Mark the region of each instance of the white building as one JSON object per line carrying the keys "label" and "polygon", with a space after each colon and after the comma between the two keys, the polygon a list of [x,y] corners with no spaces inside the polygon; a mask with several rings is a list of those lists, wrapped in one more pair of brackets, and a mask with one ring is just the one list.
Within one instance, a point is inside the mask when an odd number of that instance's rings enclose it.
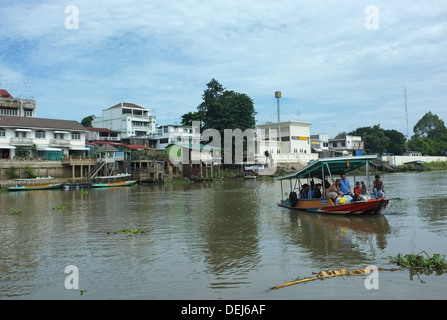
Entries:
{"label": "white building", "polygon": [[319,153],[325,151],[329,150],[329,141],[328,134],[326,133],[321,133],[313,135],[310,136],[311,140],[311,145],[312,151]]}
{"label": "white building", "polygon": [[36,102],[35,100],[14,98],[4,89],[0,89],[0,116],[4,115],[8,116],[29,117],[35,117]]}
{"label": "white building", "polygon": [[120,142],[121,140],[121,133],[116,131],[111,130],[106,128],[97,128],[89,127],[86,136],[86,140],[89,141],[103,141]]}
{"label": "white building", "polygon": [[87,129],[77,121],[48,119],[29,117],[7,116],[0,116],[0,158],[35,158],[45,160],[61,160],[63,155],[67,156],[74,155],[84,155],[87,149],[85,145],[85,137]]}
{"label": "white building", "polygon": [[165,125],[157,127],[157,132],[150,137],[155,141],[155,149],[164,149],[171,144],[179,143],[186,144],[200,144],[200,128],[192,126],[185,126],[177,124],[173,124],[169,125]]}
{"label": "white building", "polygon": [[362,155],[364,148],[364,143],[360,136],[356,136],[346,135],[346,138],[336,139],[329,139],[329,149],[333,150],[341,155]]}
{"label": "white building", "polygon": [[156,127],[156,117],[151,114],[150,110],[132,103],[122,102],[102,111],[102,116],[93,119],[92,124],[93,127],[104,128],[119,132],[123,139],[131,137],[147,136],[156,132],[155,125]]}
{"label": "white building", "polygon": [[257,136],[257,141],[262,141],[261,143],[257,142],[257,152],[258,157],[262,157],[266,152],[275,159],[277,163],[298,163],[303,165],[307,164],[310,160],[314,160],[318,159],[318,154],[312,153],[311,149],[310,128],[311,122],[291,121],[286,122],[266,123],[267,124],[258,125],[256,129]]}

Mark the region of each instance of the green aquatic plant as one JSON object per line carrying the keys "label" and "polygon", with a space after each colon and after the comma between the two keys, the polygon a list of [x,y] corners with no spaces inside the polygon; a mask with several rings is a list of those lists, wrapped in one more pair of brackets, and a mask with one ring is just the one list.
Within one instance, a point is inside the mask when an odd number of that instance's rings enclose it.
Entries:
{"label": "green aquatic plant", "polygon": [[82,295],[88,291],[86,290],[80,290],[80,295]]}
{"label": "green aquatic plant", "polygon": [[65,203],[64,205],[52,208],[54,209],[52,210],[62,210],[66,209],[67,205]]}
{"label": "green aquatic plant", "polygon": [[[418,254],[409,254],[403,255],[399,253],[396,257],[390,257],[390,262],[396,264],[402,268],[408,269],[413,273],[430,273],[435,272],[439,275],[447,271],[447,263],[445,260],[445,255],[441,255],[438,253],[434,254],[431,258],[424,250]],[[420,253],[425,253],[425,257]]]}
{"label": "green aquatic plant", "polygon": [[13,216],[16,216],[21,215],[22,212],[19,210],[14,209],[10,214]]}
{"label": "green aquatic plant", "polygon": [[127,228],[129,229],[121,229],[117,231],[109,232],[106,233],[109,234],[115,234],[119,233],[124,234],[129,234],[131,235],[144,233],[144,231],[137,229],[131,229]]}

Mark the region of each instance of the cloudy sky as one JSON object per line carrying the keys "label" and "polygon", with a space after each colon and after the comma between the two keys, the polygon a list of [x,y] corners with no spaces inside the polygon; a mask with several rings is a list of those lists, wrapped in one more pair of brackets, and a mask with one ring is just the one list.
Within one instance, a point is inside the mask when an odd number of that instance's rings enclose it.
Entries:
{"label": "cloudy sky", "polygon": [[[169,0],[68,0],[0,0],[0,87],[6,89],[15,97],[34,98],[37,102],[37,117],[81,121],[87,115],[101,116],[102,110],[122,101],[135,103],[153,110],[159,125],[179,122],[182,114],[196,110],[208,82],[214,78],[229,90],[245,93],[254,100],[257,124],[276,120],[277,101],[274,96],[275,91],[281,91],[280,119],[311,122],[311,133],[329,133],[330,137],[340,132],[377,124],[384,128],[412,134],[414,125],[428,110],[437,115],[447,124],[447,0],[410,1],[360,0],[333,1],[285,0]],[[403,97],[406,88],[407,104]]]}

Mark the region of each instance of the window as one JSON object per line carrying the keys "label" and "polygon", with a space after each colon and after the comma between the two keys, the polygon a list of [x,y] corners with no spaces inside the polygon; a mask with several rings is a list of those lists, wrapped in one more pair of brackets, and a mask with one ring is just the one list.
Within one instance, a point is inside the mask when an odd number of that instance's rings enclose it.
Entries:
{"label": "window", "polygon": [[1,128],[0,129],[0,137],[5,137],[6,135],[6,130]]}
{"label": "window", "polygon": [[74,140],[80,140],[81,138],[81,134],[78,132],[73,132],[71,136],[71,139]]}
{"label": "window", "polygon": [[40,131],[36,131],[35,134],[35,138],[42,139],[46,138],[45,137],[45,131],[38,130]]}
{"label": "window", "polygon": [[17,109],[3,108],[1,108],[0,111],[0,115],[17,115]]}

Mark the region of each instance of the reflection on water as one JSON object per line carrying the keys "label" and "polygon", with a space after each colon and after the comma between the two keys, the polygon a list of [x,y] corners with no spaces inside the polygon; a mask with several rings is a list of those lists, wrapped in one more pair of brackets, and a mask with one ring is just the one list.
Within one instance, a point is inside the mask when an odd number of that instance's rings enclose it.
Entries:
{"label": "reflection on water", "polygon": [[[340,268],[354,269],[372,264],[381,266],[388,257],[400,253],[437,252],[445,254],[447,211],[446,172],[413,174],[392,174],[383,176],[388,197],[393,199],[383,215],[363,217],[334,216],[292,211],[276,206],[280,196],[279,183],[270,181],[231,181],[187,184],[147,185],[120,188],[81,190],[50,190],[0,193],[0,242],[0,297],[22,299],[265,299],[328,298],[341,293],[357,297],[365,294],[364,285],[343,289],[337,281],[325,281],[324,290],[318,284],[269,292],[268,288],[299,276],[308,276],[321,270]],[[370,298],[389,298],[394,298],[393,291],[418,292],[409,298],[427,297],[446,298],[446,292],[438,288],[438,282],[425,279],[426,287],[416,287],[405,273],[384,276],[380,297],[368,292]],[[63,271],[70,264],[79,268],[79,289],[88,290],[81,296],[77,290],[67,290],[63,284],[67,276]],[[126,228],[145,231],[137,236],[116,232]],[[440,186],[431,192],[421,192],[423,186]]]}
{"label": "reflection on water", "polygon": [[340,268],[340,266],[359,264],[363,266],[370,261],[375,258],[377,249],[384,249],[388,243],[386,238],[390,231],[386,217],[383,215],[363,217],[353,216],[354,217],[344,216],[319,215],[303,212],[295,213],[290,213],[290,218],[291,224],[285,231],[292,242],[303,248],[308,252],[311,259],[331,268]]}

